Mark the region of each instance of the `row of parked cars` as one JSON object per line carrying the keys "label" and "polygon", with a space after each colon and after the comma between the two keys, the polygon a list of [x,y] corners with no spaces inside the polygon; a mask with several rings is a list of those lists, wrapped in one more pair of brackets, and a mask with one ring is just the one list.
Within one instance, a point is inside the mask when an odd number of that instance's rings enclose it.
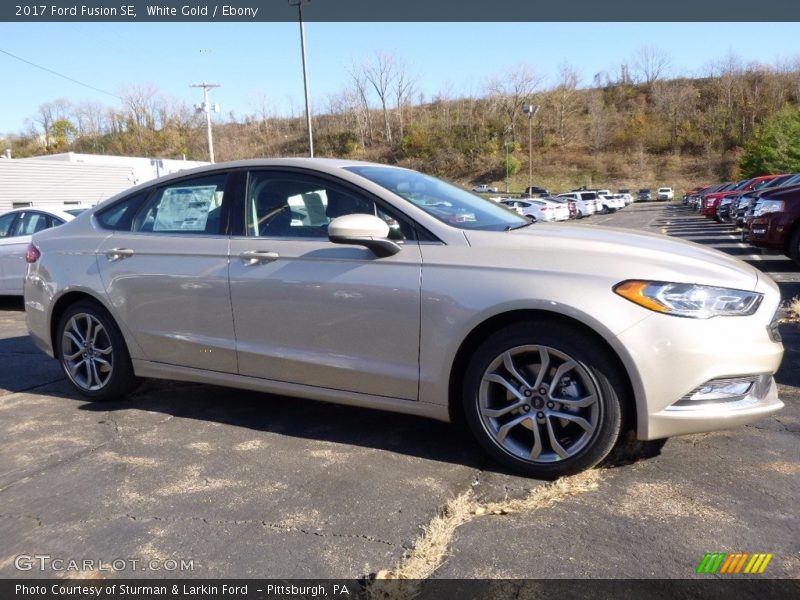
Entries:
{"label": "row of parked cars", "polygon": [[604,214],[616,211],[626,207],[634,201],[631,193],[613,193],[609,190],[599,189],[581,189],[555,194],[541,188],[529,188],[522,196],[513,198],[501,197],[497,201],[536,222],[543,221],[565,221],[571,219],[582,219],[599,213]]}
{"label": "row of parked cars", "polygon": [[733,223],[741,229],[742,240],[757,247],[781,251],[800,266],[800,173],[763,175],[740,181],[700,187],[687,191],[683,199],[685,205],[720,223]]}

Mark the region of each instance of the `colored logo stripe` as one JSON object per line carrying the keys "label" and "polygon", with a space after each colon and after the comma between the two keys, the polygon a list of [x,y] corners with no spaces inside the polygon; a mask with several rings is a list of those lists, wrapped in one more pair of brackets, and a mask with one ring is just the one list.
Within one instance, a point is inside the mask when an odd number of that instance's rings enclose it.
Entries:
{"label": "colored logo stripe", "polygon": [[760,574],[765,572],[767,566],[773,557],[773,553],[757,553],[753,554],[745,553],[706,553],[696,571],[697,573],[712,574],[718,573],[723,574],[737,574],[741,573],[750,574]]}

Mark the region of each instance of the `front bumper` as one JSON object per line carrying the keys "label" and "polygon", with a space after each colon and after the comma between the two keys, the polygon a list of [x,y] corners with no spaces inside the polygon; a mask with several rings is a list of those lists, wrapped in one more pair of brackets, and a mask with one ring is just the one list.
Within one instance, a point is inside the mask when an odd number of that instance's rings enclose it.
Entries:
{"label": "front bumper", "polygon": [[[781,299],[774,283],[761,276],[757,290],[766,294],[756,314],[745,317],[716,317],[705,320],[654,314],[619,335],[618,339],[631,355],[637,372],[639,389],[634,385],[637,396],[637,436],[641,439],[654,439],[715,430],[743,425],[782,408],[772,375],[778,370],[783,354],[783,345],[773,337],[773,319]],[[701,387],[717,379],[756,377],[759,382],[747,398],[696,405],[687,410],[685,399]]]}
{"label": "front bumper", "polygon": [[760,247],[778,249],[783,249],[786,243],[786,237],[791,225],[786,223],[784,217],[783,213],[772,213],[753,218],[749,225],[749,242],[754,245]]}
{"label": "front bumper", "polygon": [[777,385],[773,377],[767,374],[758,376],[752,392],[740,399],[719,402],[693,408],[687,408],[674,404],[650,416],[649,421],[649,439],[654,439],[730,428],[744,425],[781,409],[785,405],[778,397]]}

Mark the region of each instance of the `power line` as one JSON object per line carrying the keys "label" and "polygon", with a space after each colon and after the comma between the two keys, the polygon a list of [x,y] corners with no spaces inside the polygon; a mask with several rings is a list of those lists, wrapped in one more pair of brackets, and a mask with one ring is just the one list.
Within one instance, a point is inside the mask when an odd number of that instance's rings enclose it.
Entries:
{"label": "power line", "polygon": [[22,62],[60,77],[82,86],[93,90],[116,98],[120,100],[124,100],[120,96],[82,82],[68,76],[64,75],[46,67],[37,64],[4,50],[0,49],[0,53],[7,55]]}

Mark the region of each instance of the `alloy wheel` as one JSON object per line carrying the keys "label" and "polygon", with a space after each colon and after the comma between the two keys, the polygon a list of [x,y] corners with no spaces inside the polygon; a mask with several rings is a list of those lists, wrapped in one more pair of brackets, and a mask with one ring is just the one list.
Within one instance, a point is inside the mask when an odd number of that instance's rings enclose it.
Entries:
{"label": "alloy wheel", "polygon": [[61,348],[62,360],[66,373],[70,379],[78,388],[88,391],[97,391],[103,389],[108,383],[113,373],[114,361],[114,356],[112,343],[108,333],[103,325],[95,316],[85,313],[77,313],[70,318],[63,330]]}
{"label": "alloy wheel", "polygon": [[525,345],[511,348],[495,358],[486,369],[481,380],[478,393],[478,410],[483,427],[493,442],[504,451],[515,457],[531,463],[553,463],[573,457],[587,447],[597,430],[602,417],[601,388],[585,366],[564,352],[545,345]]}

